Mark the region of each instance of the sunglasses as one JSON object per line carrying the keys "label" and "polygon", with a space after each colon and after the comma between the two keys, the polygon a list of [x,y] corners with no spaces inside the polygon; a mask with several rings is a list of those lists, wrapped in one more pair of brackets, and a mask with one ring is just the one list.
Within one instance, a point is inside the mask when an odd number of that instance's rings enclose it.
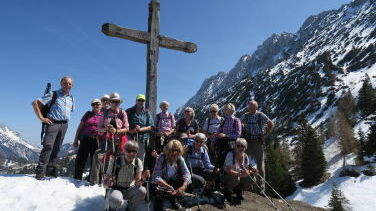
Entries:
{"label": "sunglasses", "polygon": [[137,153],[139,151],[136,150],[126,149],[126,152],[129,153]]}
{"label": "sunglasses", "polygon": [[236,145],[236,147],[241,148],[245,148],[245,146],[241,145]]}
{"label": "sunglasses", "polygon": [[98,106],[102,104],[99,103],[95,103],[91,104],[91,106]]}
{"label": "sunglasses", "polygon": [[198,143],[204,143],[204,141],[198,140],[195,141]]}
{"label": "sunglasses", "polygon": [[111,103],[118,104],[121,102],[119,101],[110,101]]}
{"label": "sunglasses", "polygon": [[185,113],[190,113],[192,111],[185,111]]}
{"label": "sunglasses", "polygon": [[145,102],[144,101],[146,100],[140,99],[136,100],[139,101]]}
{"label": "sunglasses", "polygon": [[210,112],[210,113],[214,113],[218,112],[213,110],[211,111]]}

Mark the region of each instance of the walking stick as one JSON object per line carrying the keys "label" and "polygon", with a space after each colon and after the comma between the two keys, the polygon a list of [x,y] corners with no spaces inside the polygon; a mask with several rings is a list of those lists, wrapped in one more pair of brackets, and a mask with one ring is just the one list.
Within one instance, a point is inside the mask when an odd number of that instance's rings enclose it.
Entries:
{"label": "walking stick", "polygon": [[[250,175],[247,176],[255,183],[255,184],[261,191],[261,192],[264,196],[271,204],[271,205],[275,210],[279,211],[279,210],[276,206],[275,204],[270,197],[268,197],[266,193],[261,188],[257,183],[255,179]],[[239,166],[244,170],[246,170],[244,166],[243,165]]]}
{"label": "walking stick", "polygon": [[273,191],[288,207],[290,210],[295,211],[296,211],[281,195],[269,184],[271,183],[268,183],[264,177],[262,177],[259,173],[255,174],[260,177]]}

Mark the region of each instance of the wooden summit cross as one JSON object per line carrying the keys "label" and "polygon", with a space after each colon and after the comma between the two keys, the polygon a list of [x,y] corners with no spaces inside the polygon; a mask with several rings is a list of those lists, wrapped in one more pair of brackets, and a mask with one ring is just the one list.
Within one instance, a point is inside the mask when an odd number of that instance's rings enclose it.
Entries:
{"label": "wooden summit cross", "polygon": [[193,53],[197,51],[197,45],[193,43],[181,41],[171,38],[160,35],[159,22],[159,15],[160,5],[159,0],[152,0],[149,4],[148,32],[142,31],[137,30],[128,28],[120,27],[116,25],[108,23],[102,25],[102,32],[109,36],[122,38],[141,43],[147,44],[147,69],[146,92],[146,106],[154,117],[156,114],[157,92],[157,66],[159,50],[159,47],[162,47],[182,51],[189,53]]}

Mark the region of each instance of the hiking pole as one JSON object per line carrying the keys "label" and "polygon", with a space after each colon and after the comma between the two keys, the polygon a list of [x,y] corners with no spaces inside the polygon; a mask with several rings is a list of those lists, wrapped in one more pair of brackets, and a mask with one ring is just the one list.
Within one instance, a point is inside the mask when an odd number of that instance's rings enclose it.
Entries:
{"label": "hiking pole", "polygon": [[[264,190],[262,190],[262,188],[258,185],[256,180],[250,175],[247,176],[254,182],[258,189],[259,188],[261,191],[261,192],[265,197],[270,202],[272,206],[275,210],[279,211],[279,210],[276,206],[274,202],[272,201],[270,197],[268,197]],[[239,166],[244,170],[246,170],[244,166],[243,165]]]}
{"label": "hiking pole", "polygon": [[[195,191],[195,195],[197,202],[197,208],[198,206],[197,210],[201,210],[199,201],[198,192],[199,191]],[[193,174],[193,169],[192,168],[191,161],[189,161],[189,163],[191,174]]]}
{"label": "hiking pole", "polygon": [[261,176],[258,172],[256,175],[260,177],[273,191],[288,207],[290,210],[295,211],[296,211],[281,195],[271,186],[269,182],[267,182],[265,178]]}
{"label": "hiking pole", "polygon": [[146,182],[147,195],[146,196],[147,206],[147,210],[150,211],[150,207],[151,203],[150,198],[150,178],[148,178]]}

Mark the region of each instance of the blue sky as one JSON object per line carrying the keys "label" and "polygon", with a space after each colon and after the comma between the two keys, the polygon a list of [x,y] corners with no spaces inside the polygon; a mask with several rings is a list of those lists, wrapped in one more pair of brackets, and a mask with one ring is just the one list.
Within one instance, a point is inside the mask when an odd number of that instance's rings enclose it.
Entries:
{"label": "blue sky", "polygon": [[[137,94],[145,92],[146,64],[146,45],[106,36],[101,31],[101,25],[108,22],[127,27],[147,31],[148,0],[79,0],[52,1],[48,0],[1,0],[0,5],[0,24],[2,28],[0,43],[0,68],[1,80],[0,87],[1,109],[0,122],[21,133],[25,139],[35,145],[39,146],[40,122],[34,115],[31,102],[42,95],[47,82],[51,82],[54,89],[59,88],[59,78],[68,75],[74,79],[74,87],[72,91],[76,98],[77,110],[73,113],[66,138],[64,143],[71,142],[80,119],[86,110],[90,109],[90,101],[107,93],[118,91],[124,100],[122,107],[127,108],[133,105]],[[252,53],[270,34],[285,32],[295,33],[308,17],[330,9],[337,9],[343,4],[351,0],[171,0],[161,0],[160,34],[182,40],[194,42],[198,45],[198,51],[192,54],[166,49],[160,49],[158,72],[158,101],[167,100],[172,104],[170,110],[174,111],[196,93],[204,79],[221,71],[229,71],[242,55]]]}

